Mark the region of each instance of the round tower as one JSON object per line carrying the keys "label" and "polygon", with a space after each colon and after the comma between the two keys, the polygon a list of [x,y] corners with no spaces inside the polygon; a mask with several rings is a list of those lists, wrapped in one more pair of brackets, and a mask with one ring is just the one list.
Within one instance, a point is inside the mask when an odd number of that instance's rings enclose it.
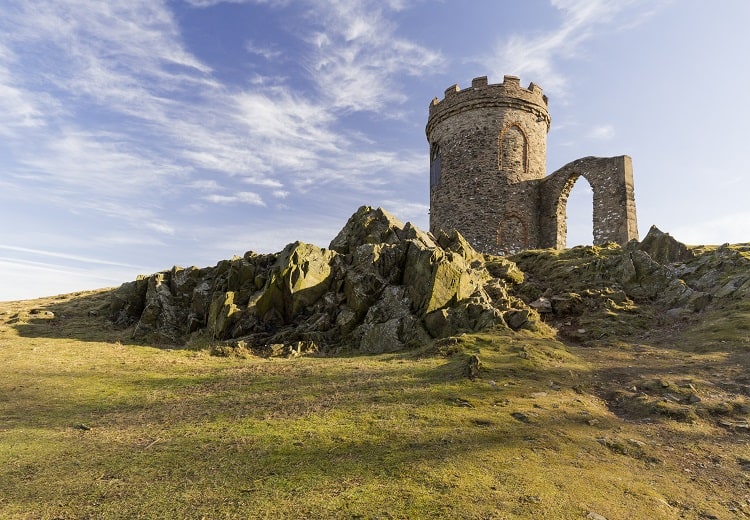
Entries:
{"label": "round tower", "polygon": [[533,83],[523,89],[517,76],[505,76],[502,84],[488,84],[487,77],[474,78],[471,88],[460,90],[457,84],[447,89],[443,100],[434,99],[430,105],[426,133],[430,148],[430,230],[434,233],[455,228],[479,251],[495,254],[508,254],[537,246],[539,241],[538,202],[538,183],[546,175],[546,138],[550,125],[547,98],[540,87]]}

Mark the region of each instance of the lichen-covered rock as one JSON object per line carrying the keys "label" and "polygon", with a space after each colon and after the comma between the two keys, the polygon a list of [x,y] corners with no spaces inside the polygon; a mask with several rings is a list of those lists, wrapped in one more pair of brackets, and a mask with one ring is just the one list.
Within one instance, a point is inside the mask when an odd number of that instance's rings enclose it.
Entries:
{"label": "lichen-covered rock", "polygon": [[133,334],[134,338],[143,338],[152,333],[170,341],[176,341],[180,336],[180,325],[178,317],[178,311],[174,305],[174,299],[170,287],[169,281],[172,273],[166,273],[159,273],[149,278],[145,298],[144,308]]}
{"label": "lichen-covered rock", "polygon": [[134,281],[123,284],[113,292],[110,302],[110,317],[115,324],[121,326],[127,326],[138,321],[140,318],[144,308],[146,292],[148,285],[148,278],[144,277],[140,277]]}
{"label": "lichen-covered rock", "polygon": [[362,206],[357,211],[348,221],[344,227],[329,245],[330,249],[342,254],[347,254],[351,252],[357,247],[363,244],[393,244],[400,240],[400,231],[404,229],[404,224],[382,208],[374,208],[367,206]]}
{"label": "lichen-covered rock", "polygon": [[408,287],[410,297],[414,305],[414,311],[419,315],[424,315],[438,309],[454,304],[459,301],[468,298],[481,289],[483,283],[489,279],[489,275],[483,270],[472,269],[466,262],[465,257],[437,248],[429,248],[420,247],[412,243],[408,249],[404,273],[404,285]]}
{"label": "lichen-covered rock", "polygon": [[660,231],[656,226],[652,226],[644,239],[636,246],[638,250],[648,253],[651,258],[657,262],[663,264],[667,264],[686,261],[694,257],[693,252],[688,249],[686,245],[676,240],[667,233]]}
{"label": "lichen-covered rock", "polygon": [[274,311],[283,316],[285,322],[288,322],[319,300],[328,291],[331,281],[332,269],[330,264],[335,253],[310,244],[296,242],[287,246],[279,255],[277,261],[271,269],[262,293],[255,303],[256,314],[263,319],[267,313]]}
{"label": "lichen-covered rock", "polygon": [[677,271],[691,287],[720,299],[733,299],[750,298],[750,244],[736,244],[731,246],[726,244],[714,249],[706,248],[692,260],[677,267]]}
{"label": "lichen-covered rock", "polygon": [[225,339],[231,336],[231,329],[239,316],[240,308],[234,303],[235,297],[235,292],[229,291],[225,293],[215,293],[209,309],[207,321],[208,329],[214,338]]}
{"label": "lichen-covered rock", "polygon": [[488,255],[485,262],[485,266],[490,275],[503,281],[508,284],[515,285],[523,283],[524,279],[524,273],[518,268],[517,264],[504,257],[494,256]]}

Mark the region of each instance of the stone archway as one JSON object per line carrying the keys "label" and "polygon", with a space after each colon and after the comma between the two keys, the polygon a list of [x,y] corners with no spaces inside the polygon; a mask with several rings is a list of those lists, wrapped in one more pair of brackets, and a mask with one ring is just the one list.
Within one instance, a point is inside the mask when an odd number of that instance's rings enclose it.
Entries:
{"label": "stone archway", "polygon": [[576,181],[581,176],[587,180],[592,188],[594,201],[593,216],[593,244],[599,245],[609,242],[623,244],[638,237],[634,198],[631,160],[628,156],[601,158],[589,157],[573,161],[544,179],[540,187],[540,199],[541,247],[564,248],[566,244],[567,230],[565,214],[567,199]]}

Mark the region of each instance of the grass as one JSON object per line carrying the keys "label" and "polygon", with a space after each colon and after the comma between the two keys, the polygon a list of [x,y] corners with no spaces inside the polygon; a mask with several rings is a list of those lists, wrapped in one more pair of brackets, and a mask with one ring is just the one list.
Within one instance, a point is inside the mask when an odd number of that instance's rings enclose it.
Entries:
{"label": "grass", "polygon": [[[155,348],[130,342],[128,332],[115,330],[102,318],[107,292],[89,292],[29,302],[0,302],[0,517],[14,519],[150,518],[351,518],[581,519],[594,512],[610,519],[749,518],[747,465],[750,458],[744,397],[722,383],[736,383],[748,365],[732,346],[746,334],[725,315],[694,330],[710,335],[712,348],[706,352],[665,337],[573,347],[529,333],[489,332],[458,337],[419,351],[376,356],[304,357],[292,359],[210,356],[208,348]],[[617,407],[610,397],[615,390],[634,407],[640,391],[648,396],[646,410]],[[666,394],[689,399],[688,378],[702,400],[694,405],[662,400]],[[692,410],[691,420],[679,420],[655,408],[674,405]],[[472,354],[480,358],[479,376],[469,380],[466,367]]]}

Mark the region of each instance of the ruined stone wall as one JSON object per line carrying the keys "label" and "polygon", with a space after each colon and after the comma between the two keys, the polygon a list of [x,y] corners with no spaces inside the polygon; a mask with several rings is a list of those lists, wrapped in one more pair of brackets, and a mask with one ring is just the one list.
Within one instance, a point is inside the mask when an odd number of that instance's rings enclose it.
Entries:
{"label": "ruined stone wall", "polygon": [[430,106],[426,133],[430,148],[430,231],[457,229],[478,251],[495,254],[511,254],[530,248],[565,247],[567,231],[565,212],[568,196],[576,180],[582,175],[588,180],[594,192],[593,226],[595,245],[611,241],[623,244],[638,237],[633,189],[632,165],[629,157],[599,158],[590,157],[574,161],[546,178],[546,137],[550,124],[546,97],[534,82],[522,89],[518,77],[505,76],[502,84],[488,84],[486,77],[475,78],[470,88],[462,90],[456,84],[447,89],[443,100],[434,99]]}
{"label": "ruined stone wall", "polygon": [[588,157],[576,160],[564,166],[544,179],[540,186],[540,199],[539,212],[542,225],[540,247],[565,248],[567,230],[565,214],[567,199],[574,184],[579,177],[584,177],[589,183],[593,192],[593,244],[599,245],[609,242],[624,244],[638,236],[633,184],[632,161],[628,155],[609,158]]}
{"label": "ruined stone wall", "polygon": [[538,241],[538,222],[536,181],[544,177],[546,169],[546,136],[550,123],[546,99],[538,86],[531,84],[528,89],[521,88],[519,78],[507,75],[502,84],[488,85],[486,77],[473,79],[471,88],[461,90],[456,84],[446,91],[444,100],[432,100],[426,132],[430,145],[431,173],[430,204],[431,208],[430,225],[431,231],[458,229],[475,248],[485,252],[503,253],[527,248]]}

